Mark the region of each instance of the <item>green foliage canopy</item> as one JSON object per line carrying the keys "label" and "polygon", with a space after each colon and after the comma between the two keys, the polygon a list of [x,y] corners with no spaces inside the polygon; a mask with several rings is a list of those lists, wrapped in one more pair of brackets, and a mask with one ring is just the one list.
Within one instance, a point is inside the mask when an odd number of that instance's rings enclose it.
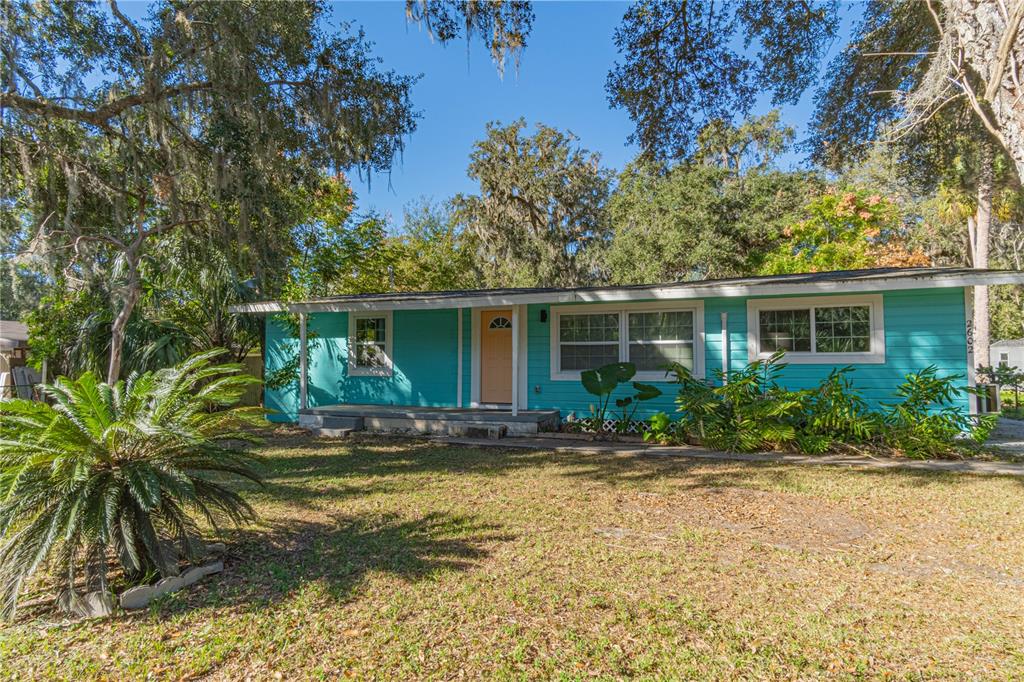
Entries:
{"label": "green foliage canopy", "polygon": [[[647,159],[681,159],[690,157],[699,130],[715,119],[730,123],[749,114],[760,92],[771,92],[772,104],[794,103],[817,75],[818,65],[838,27],[838,1],[813,2],[744,0],[737,2],[715,2],[711,0],[643,0],[630,6],[613,38],[623,60],[610,71],[605,87],[612,106],[625,108],[636,127],[629,140],[638,145]],[[742,48],[756,47],[754,56]]]}
{"label": "green foliage canopy", "polygon": [[762,267],[763,274],[775,274],[843,270],[873,267],[895,267],[928,266],[928,259],[923,253],[910,251],[906,245],[906,231],[899,208],[888,199],[863,189],[840,190],[831,189],[810,202],[806,208],[807,217],[787,227],[784,232],[787,240],[768,255]]}
{"label": "green foliage canopy", "polygon": [[522,135],[527,123],[521,119],[506,126],[496,123],[488,124],[486,138],[476,143],[470,157],[468,175],[480,184],[479,195],[457,195],[453,201],[457,217],[477,245],[477,260],[485,286],[570,286],[588,283],[600,278],[598,258],[607,241],[609,230],[604,207],[610,192],[611,171],[601,168],[599,156],[578,147],[576,136],[539,123],[533,136]]}

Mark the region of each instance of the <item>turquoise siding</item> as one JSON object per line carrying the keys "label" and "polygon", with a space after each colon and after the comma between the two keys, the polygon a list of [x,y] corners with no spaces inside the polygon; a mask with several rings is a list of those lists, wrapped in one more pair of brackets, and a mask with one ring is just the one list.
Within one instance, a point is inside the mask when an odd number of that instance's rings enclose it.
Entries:
{"label": "turquoise siding", "polygon": [[[894,397],[894,390],[907,373],[918,371],[934,363],[942,373],[967,375],[967,355],[964,294],[962,287],[888,292],[883,293],[884,322],[886,337],[886,360],[884,364],[854,364],[853,382],[864,397],[875,406]],[[528,323],[529,408],[559,408],[564,416],[571,412],[583,417],[589,414],[596,399],[585,391],[577,381],[555,381],[550,378],[550,353],[549,324],[540,322],[540,310],[550,308],[547,304],[529,306]],[[730,341],[730,365],[734,371],[747,365],[747,298],[710,298],[704,300],[705,352],[706,377],[715,378],[714,370],[722,369],[721,312],[727,312]],[[834,364],[790,364],[786,369],[782,384],[794,389],[813,387],[825,378]],[[662,389],[664,395],[644,404],[637,417],[646,417],[658,411],[674,412],[675,386],[666,382],[650,382]],[[631,387],[620,390],[622,395],[632,394]],[[967,408],[967,397],[962,397],[961,406]]]}
{"label": "turquoise siding", "polygon": [[[393,312],[393,347],[394,373],[392,377],[347,377],[347,335],[348,317],[346,313],[322,313],[309,315],[309,330],[317,336],[310,346],[308,394],[310,406],[338,403],[359,403],[454,407],[457,403],[457,309]],[[887,358],[884,364],[854,364],[853,383],[873,405],[893,398],[895,388],[906,374],[934,364],[945,374],[967,374],[967,349],[964,292],[960,287],[883,292]],[[556,408],[585,417],[596,401],[577,381],[553,381],[550,377],[550,321],[540,322],[540,311],[550,309],[547,304],[526,305],[527,361],[526,402],[529,409]],[[704,299],[705,363],[707,378],[722,369],[721,312],[728,312],[732,370],[741,369],[747,362],[746,297]],[[273,372],[297,352],[298,343],[279,322],[267,319],[267,372]],[[790,364],[782,382],[793,389],[813,387],[831,371],[832,364]],[[280,421],[295,421],[298,403],[297,384],[283,390],[266,390],[266,405],[280,413],[271,418]],[[463,405],[470,403],[472,346],[471,311],[463,308]],[[665,382],[655,382],[663,391],[662,397],[644,404],[637,417],[646,417],[657,411],[674,412],[675,385]],[[960,404],[967,407],[966,396]]]}
{"label": "turquoise siding", "polygon": [[[395,311],[393,315],[393,351],[394,371],[392,377],[348,376],[347,313],[318,313],[309,315],[308,403],[310,407],[341,403],[430,406],[450,406],[455,404],[457,393],[457,310]],[[278,368],[298,351],[298,340],[289,336],[287,330],[272,318],[267,319],[267,373]],[[296,421],[298,408],[298,382],[284,390],[265,390],[265,406],[280,413],[271,417],[276,421]]]}

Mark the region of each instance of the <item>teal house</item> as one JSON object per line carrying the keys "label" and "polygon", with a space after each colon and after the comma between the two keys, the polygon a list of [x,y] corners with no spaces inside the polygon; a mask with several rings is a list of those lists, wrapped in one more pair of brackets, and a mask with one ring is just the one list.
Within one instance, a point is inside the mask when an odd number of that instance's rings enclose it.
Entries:
{"label": "teal house", "polygon": [[845,271],[683,282],[653,285],[570,288],[502,289],[336,296],[305,301],[256,303],[233,307],[235,313],[265,314],[267,374],[298,358],[298,380],[283,389],[266,389],[265,406],[275,411],[272,420],[322,425],[322,415],[418,419],[508,420],[547,423],[553,418],[588,415],[595,400],[580,384],[581,371],[621,360],[636,364],[638,380],[659,385],[664,395],[643,405],[640,419],[658,410],[674,411],[674,388],[666,381],[664,365],[677,361],[711,382],[717,369],[738,369],[781,348],[786,351],[784,383],[793,389],[815,385],[835,366],[854,366],[853,381],[864,397],[873,403],[886,402],[906,374],[933,365],[973,386],[972,287],[1024,282],[1021,272],[943,268],[915,268]]}

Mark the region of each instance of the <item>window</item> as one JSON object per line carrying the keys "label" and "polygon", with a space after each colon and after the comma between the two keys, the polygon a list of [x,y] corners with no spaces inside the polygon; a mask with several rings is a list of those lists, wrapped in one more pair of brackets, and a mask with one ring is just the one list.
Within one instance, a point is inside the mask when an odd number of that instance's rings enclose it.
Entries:
{"label": "window", "polygon": [[627,312],[629,335],[629,361],[635,364],[638,371],[663,371],[667,365],[677,362],[692,369],[694,340],[692,311],[668,311],[664,312]]}
{"label": "window", "polygon": [[595,368],[619,360],[619,313],[603,313],[601,314],[577,314],[563,315],[559,317],[560,367],[564,370],[578,371]]}
{"label": "window", "polygon": [[703,306],[698,302],[684,309],[678,304],[636,304],[629,306],[606,304],[552,308],[552,330],[551,375],[553,380],[578,380],[581,371],[596,368],[613,362],[631,362],[637,366],[637,380],[665,380],[665,366],[675,362],[682,364],[699,376],[703,376],[703,362],[696,345],[701,341]]}
{"label": "window", "polygon": [[788,352],[809,352],[811,348],[811,338],[810,309],[803,310],[769,310],[761,311],[759,316],[760,334],[760,349],[762,353],[773,353],[779,350],[784,350]]}
{"label": "window", "polygon": [[390,311],[368,313],[350,313],[349,326],[349,361],[348,374],[358,376],[390,376],[392,372],[392,349],[391,326],[392,316]]}
{"label": "window", "polygon": [[780,349],[786,351],[786,363],[816,363],[838,361],[865,363],[883,363],[885,359],[885,343],[881,295],[858,296],[789,298],[785,299],[753,299],[748,301],[748,354],[751,361],[769,356]]}
{"label": "window", "polygon": [[815,308],[815,324],[816,352],[869,352],[871,343],[870,306],[866,305],[840,306]]}
{"label": "window", "polygon": [[1009,353],[999,353],[999,366],[1003,367],[1007,367],[1009,364]]}
{"label": "window", "polygon": [[499,316],[492,319],[489,324],[489,329],[511,329],[512,325],[510,319],[503,316]]}

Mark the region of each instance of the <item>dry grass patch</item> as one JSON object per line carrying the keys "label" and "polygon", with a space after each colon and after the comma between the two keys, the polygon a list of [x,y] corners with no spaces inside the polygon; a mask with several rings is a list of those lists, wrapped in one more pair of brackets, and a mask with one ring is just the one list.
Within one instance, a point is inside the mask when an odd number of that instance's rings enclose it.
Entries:
{"label": "dry grass patch", "polygon": [[171,595],[149,611],[100,623],[58,624],[38,609],[0,632],[0,669],[19,678],[272,678],[449,678],[622,677],[686,678],[1011,678],[1024,676],[1024,503],[1024,483],[1015,479],[920,473],[459,448],[392,440],[314,441],[286,435],[265,446],[267,487],[246,492],[264,518],[260,526],[231,534],[226,572],[193,591]]}

